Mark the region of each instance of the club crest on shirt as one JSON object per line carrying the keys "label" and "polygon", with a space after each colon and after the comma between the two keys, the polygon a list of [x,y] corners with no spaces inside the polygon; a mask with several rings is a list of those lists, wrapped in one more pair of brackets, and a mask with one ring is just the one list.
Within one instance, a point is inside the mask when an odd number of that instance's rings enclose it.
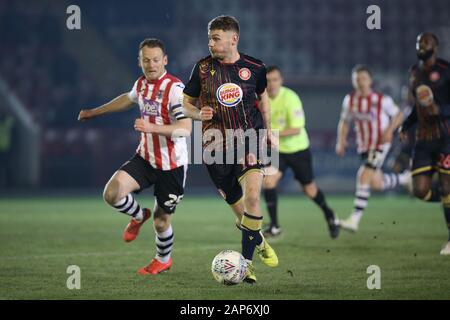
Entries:
{"label": "club crest on shirt", "polygon": [[295,109],[294,116],[297,118],[302,118],[304,117],[304,113],[303,109],[297,109],[296,111]]}
{"label": "club crest on shirt", "polygon": [[234,83],[224,83],[226,84],[222,84],[217,90],[216,93],[216,97],[220,104],[226,107],[233,107],[239,104],[242,100],[243,96],[243,92],[241,88],[241,87]]}
{"label": "club crest on shirt", "polygon": [[151,116],[159,116],[160,103],[154,100],[144,98],[143,101],[143,105],[141,108],[141,113],[142,115]]}
{"label": "club crest on shirt", "polygon": [[246,80],[250,79],[251,75],[251,71],[247,68],[241,68],[239,71],[239,76],[242,80],[246,81]]}
{"label": "club crest on shirt", "polygon": [[440,75],[439,72],[435,71],[430,74],[430,79],[432,82],[436,82],[440,79]]}

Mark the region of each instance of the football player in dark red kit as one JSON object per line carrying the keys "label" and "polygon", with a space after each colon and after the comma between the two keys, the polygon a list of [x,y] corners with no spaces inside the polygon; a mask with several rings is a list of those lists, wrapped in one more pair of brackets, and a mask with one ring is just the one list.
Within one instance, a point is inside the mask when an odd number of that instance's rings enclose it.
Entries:
{"label": "football player in dark red kit", "polygon": [[[450,66],[449,62],[437,57],[439,41],[435,34],[428,32],[424,32],[417,37],[416,50],[419,62],[411,68],[409,79],[410,83],[410,94],[415,107],[410,115],[405,121],[401,129],[401,138],[406,140],[406,132],[412,125],[416,124],[416,142],[414,147],[412,169],[414,195],[424,201],[437,202],[442,202],[445,217],[449,233],[449,239],[440,252],[443,255],[450,255]],[[436,171],[439,176],[439,189],[432,187],[432,176]]]}
{"label": "football player in dark red kit", "polygon": [[[259,138],[263,136],[271,140],[269,99],[266,90],[266,67],[261,61],[238,51],[239,33],[239,22],[232,16],[218,16],[209,22],[208,27],[209,50],[211,54],[197,62],[194,67],[189,81],[184,90],[185,97],[183,104],[186,116],[202,121],[204,160],[210,176],[216,187],[237,216],[238,220],[237,225],[242,231],[242,254],[247,262],[247,274],[244,281],[251,283],[256,281],[252,259],[255,248],[264,263],[269,266],[274,267],[278,265],[278,258],[261,233],[262,215],[260,208],[260,195],[263,179],[263,167],[259,152],[265,145]],[[210,154],[226,161],[207,162],[204,155],[211,150]],[[245,147],[242,157],[236,155],[238,145]],[[254,144],[246,140],[249,133],[257,138]],[[231,141],[227,138],[230,130],[233,135]],[[228,157],[229,153],[233,154],[230,162]],[[222,151],[216,152],[219,144]],[[207,138],[214,135],[214,140]],[[249,152],[255,146],[256,150]]]}

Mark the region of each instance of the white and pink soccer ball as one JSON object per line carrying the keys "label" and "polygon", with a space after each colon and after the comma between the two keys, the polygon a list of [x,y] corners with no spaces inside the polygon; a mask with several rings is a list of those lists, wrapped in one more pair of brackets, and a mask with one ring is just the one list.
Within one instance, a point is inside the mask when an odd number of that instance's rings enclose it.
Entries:
{"label": "white and pink soccer ball", "polygon": [[239,252],[232,250],[226,250],[219,252],[215,257],[212,262],[211,270],[214,277],[219,283],[227,285],[232,285],[239,284],[244,279],[246,274],[247,268],[246,262],[244,258]]}

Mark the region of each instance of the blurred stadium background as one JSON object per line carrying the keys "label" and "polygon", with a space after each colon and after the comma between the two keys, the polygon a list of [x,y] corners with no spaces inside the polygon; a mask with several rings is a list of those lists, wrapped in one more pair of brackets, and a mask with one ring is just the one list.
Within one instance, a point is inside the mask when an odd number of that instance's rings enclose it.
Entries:
{"label": "blurred stadium background", "polygon": [[[195,61],[208,54],[206,26],[210,19],[220,14],[230,14],[238,17],[242,28],[240,50],[263,60],[267,65],[278,64],[284,72],[286,85],[296,90],[303,101],[312,143],[317,181],[325,191],[348,192],[354,189],[354,174],[358,164],[356,154],[351,150],[343,160],[334,155],[335,134],[342,98],[351,89],[350,70],[355,63],[365,63],[374,69],[376,88],[392,95],[398,103],[402,105],[402,88],[406,83],[408,67],[415,62],[415,40],[418,33],[430,29],[441,38],[440,56],[450,58],[450,2],[446,0],[421,1],[415,0],[375,1],[347,0],[332,0],[270,1],[266,0],[226,1],[167,0],[162,2],[137,0],[124,2],[100,0],[96,1],[17,1],[1,0],[0,5],[0,95],[2,136],[0,188],[2,194],[14,192],[37,192],[73,189],[84,190],[101,188],[118,166],[131,156],[137,146],[138,134],[132,130],[132,121],[139,115],[137,110],[111,115],[81,124],[76,121],[79,109],[97,106],[130,89],[140,70],[137,65],[137,46],[144,37],[159,37],[167,44],[169,57],[169,71],[186,82]],[[215,192],[201,165],[190,166],[186,193]],[[366,9],[372,3],[381,7],[381,30],[367,30],[366,25]],[[81,9],[81,30],[66,29],[67,7],[76,3]],[[281,187],[288,192],[296,191],[296,186],[289,173]]]}

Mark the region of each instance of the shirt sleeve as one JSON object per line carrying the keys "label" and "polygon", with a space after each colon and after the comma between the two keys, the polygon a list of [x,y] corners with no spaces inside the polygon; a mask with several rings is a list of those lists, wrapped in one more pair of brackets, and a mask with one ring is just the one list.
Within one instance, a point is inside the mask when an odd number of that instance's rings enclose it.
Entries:
{"label": "shirt sleeve", "polygon": [[263,93],[265,90],[267,86],[267,82],[266,69],[265,65],[263,64],[260,70],[257,80],[255,93],[259,95]]}
{"label": "shirt sleeve", "polygon": [[408,131],[411,127],[417,123],[417,112],[416,107],[414,104],[412,111],[404,121],[401,127],[401,131],[404,132]]}
{"label": "shirt sleeve", "polygon": [[139,80],[136,80],[133,87],[129,93],[128,92],[128,97],[132,102],[137,103],[138,103],[138,97],[137,90],[138,82],[142,79],[137,79]]}
{"label": "shirt sleeve", "polygon": [[342,121],[349,122],[351,121],[350,106],[350,95],[346,95],[344,98],[340,115],[340,120]]}
{"label": "shirt sleeve", "polygon": [[185,87],[183,83],[179,82],[172,84],[172,86],[169,95],[169,105],[171,114],[178,120],[180,120],[186,118],[184,114],[183,107],[183,90]]}
{"label": "shirt sleeve", "polygon": [[288,113],[288,124],[289,128],[304,128],[305,126],[305,116],[301,100],[300,99],[296,93],[292,92],[293,93],[290,93],[287,101]]}
{"label": "shirt sleeve", "polygon": [[400,110],[400,109],[395,103],[391,97],[387,95],[384,95],[382,99],[382,106],[388,116],[391,117],[391,118],[396,116]]}
{"label": "shirt sleeve", "polygon": [[197,63],[194,67],[191,73],[190,78],[184,89],[183,93],[193,98],[197,98],[200,96],[201,86],[199,74],[199,63]]}

